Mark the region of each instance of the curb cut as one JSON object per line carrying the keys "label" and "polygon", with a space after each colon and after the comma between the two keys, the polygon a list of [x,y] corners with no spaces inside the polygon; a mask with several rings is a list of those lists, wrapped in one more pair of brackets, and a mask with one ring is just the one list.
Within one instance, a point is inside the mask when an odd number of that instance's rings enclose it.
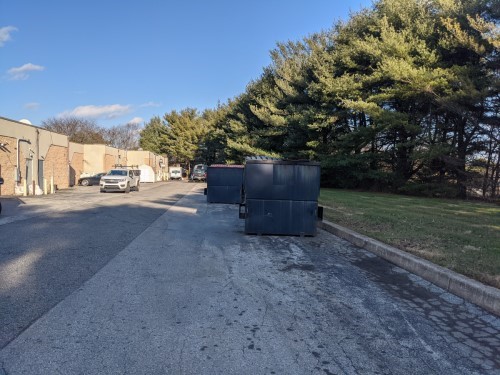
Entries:
{"label": "curb cut", "polygon": [[417,275],[449,292],[458,296],[469,302],[473,303],[500,317],[500,290],[496,288],[486,285],[450,270],[386,244],[363,235],[341,226],[325,220],[322,222],[318,222],[318,227],[339,237],[344,239],[358,247],[363,248],[396,265],[412,273]]}

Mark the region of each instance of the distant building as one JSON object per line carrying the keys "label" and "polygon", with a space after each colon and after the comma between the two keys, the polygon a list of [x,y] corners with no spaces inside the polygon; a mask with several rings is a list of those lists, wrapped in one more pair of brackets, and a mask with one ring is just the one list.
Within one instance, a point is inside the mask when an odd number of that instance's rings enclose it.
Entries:
{"label": "distant building", "polygon": [[25,185],[27,194],[42,194],[44,189],[44,181],[52,181],[59,190],[75,185],[79,177],[107,171],[117,164],[126,165],[148,165],[153,169],[157,177],[156,182],[167,178],[168,167],[168,158],[164,155],[159,155],[146,151],[129,151],[98,144],[87,145],[69,142],[68,137],[27,123],[0,117],[0,176],[4,178],[4,184],[0,186],[0,195],[21,195],[25,193]]}

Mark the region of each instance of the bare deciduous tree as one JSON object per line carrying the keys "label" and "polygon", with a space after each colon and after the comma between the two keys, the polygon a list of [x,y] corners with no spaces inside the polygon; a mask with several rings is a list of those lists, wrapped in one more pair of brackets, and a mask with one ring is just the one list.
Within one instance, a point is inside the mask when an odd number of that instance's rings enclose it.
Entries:
{"label": "bare deciduous tree", "polygon": [[141,126],[136,123],[126,123],[128,124],[114,126],[110,128],[105,130],[104,136],[106,140],[106,143],[114,147],[129,150],[133,150],[139,148],[139,143]]}
{"label": "bare deciduous tree", "polygon": [[42,122],[42,127],[50,131],[66,135],[68,136],[70,142],[89,144],[98,143],[107,143],[104,137],[105,133],[105,130],[97,125],[93,120],[74,117],[67,117],[57,118],[53,117]]}

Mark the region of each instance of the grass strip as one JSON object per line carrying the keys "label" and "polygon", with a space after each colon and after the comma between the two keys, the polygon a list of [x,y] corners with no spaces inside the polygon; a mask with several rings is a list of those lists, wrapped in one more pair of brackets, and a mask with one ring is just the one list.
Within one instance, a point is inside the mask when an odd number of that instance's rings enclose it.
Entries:
{"label": "grass strip", "polygon": [[416,255],[487,284],[500,288],[500,207],[493,204],[466,201],[416,197],[388,194],[332,189],[321,189],[319,204],[325,207],[324,216],[328,220]]}

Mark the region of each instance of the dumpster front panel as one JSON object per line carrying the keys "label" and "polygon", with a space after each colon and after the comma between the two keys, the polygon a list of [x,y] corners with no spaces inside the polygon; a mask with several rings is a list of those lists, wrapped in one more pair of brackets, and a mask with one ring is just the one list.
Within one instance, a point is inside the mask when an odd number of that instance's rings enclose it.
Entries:
{"label": "dumpster front panel", "polygon": [[317,229],[317,202],[310,201],[272,200],[267,200],[247,199],[246,204],[245,234],[291,235],[305,235],[312,236],[316,235]]}
{"label": "dumpster front panel", "polygon": [[246,163],[244,179],[245,191],[247,199],[287,200],[317,201],[319,195],[320,177],[320,166],[316,163],[307,163],[296,164],[273,161],[273,163]]}

